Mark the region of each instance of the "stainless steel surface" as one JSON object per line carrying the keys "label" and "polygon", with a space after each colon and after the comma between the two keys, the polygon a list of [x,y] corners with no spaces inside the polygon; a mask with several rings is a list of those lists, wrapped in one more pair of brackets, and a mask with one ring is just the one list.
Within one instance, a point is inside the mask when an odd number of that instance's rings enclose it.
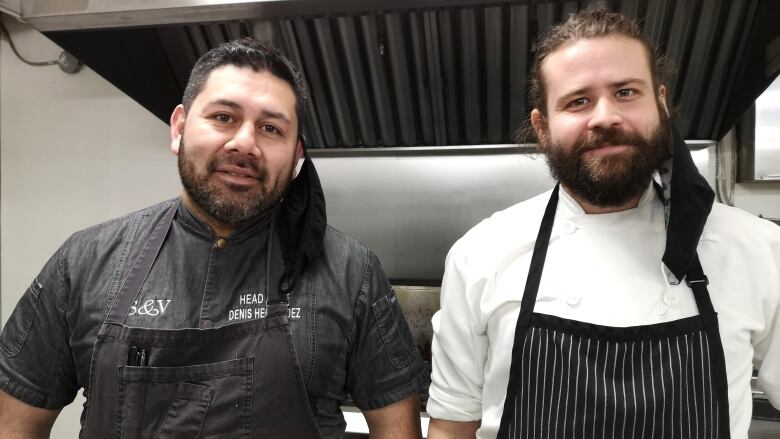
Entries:
{"label": "stainless steel surface", "polygon": [[[369,150],[357,151],[347,157],[320,155],[313,158],[322,182],[327,202],[328,223],[367,245],[380,259],[387,275],[397,284],[440,285],[445,257],[452,244],[478,222],[496,212],[552,188],[553,184],[544,159],[536,153],[520,153],[518,148],[495,149],[491,154],[474,154],[480,148],[452,148],[445,152],[410,156],[405,148],[393,156],[394,148],[387,148],[379,157]],[[709,168],[709,150],[693,151],[694,162],[706,176]]]}
{"label": "stainless steel surface", "polygon": [[777,78],[770,86],[756,101],[755,136],[755,148],[753,160],[755,181],[780,181],[780,78]]}
{"label": "stainless steel surface", "polygon": [[[533,153],[538,151],[538,144],[525,144],[515,145],[501,144],[499,145],[479,145],[457,146],[411,147],[375,148],[318,148],[310,149],[309,153],[313,158],[326,157],[367,157],[390,156],[429,156],[452,155],[477,155],[523,153]],[[709,146],[714,143],[710,142]]]}
{"label": "stainless steel surface", "polygon": [[439,284],[443,270],[444,258],[451,245],[471,227],[490,214],[549,189],[553,184],[543,159],[535,154],[508,153],[485,155],[343,157],[314,157],[326,196],[329,223],[366,244],[378,255],[388,276],[397,281],[409,280],[418,283]]}
{"label": "stainless steel surface", "polygon": [[[123,1],[109,0],[26,0],[20,5],[23,19],[42,31],[51,31],[194,23],[201,23],[234,20],[263,19],[296,16],[351,13],[387,9],[451,7],[465,4],[472,5],[501,3],[501,0],[297,0],[127,0]],[[7,3],[14,4],[20,1],[3,0],[0,4]]]}
{"label": "stainless steel surface", "polygon": [[780,422],[760,420],[758,419],[753,419],[750,425],[748,435],[749,439],[776,439],[780,438]]}

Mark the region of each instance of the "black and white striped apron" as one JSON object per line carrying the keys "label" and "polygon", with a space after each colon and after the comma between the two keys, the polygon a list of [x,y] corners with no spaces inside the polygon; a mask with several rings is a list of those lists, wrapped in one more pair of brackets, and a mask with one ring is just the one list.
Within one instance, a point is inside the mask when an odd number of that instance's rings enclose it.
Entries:
{"label": "black and white striped apron", "polygon": [[724,356],[718,330],[717,318],[707,291],[706,280],[697,256],[686,277],[695,297],[699,315],[665,323],[630,327],[610,327],[586,323],[533,312],[558,202],[559,186],[555,187],[546,209],[535,246],[516,328],[507,392],[498,438],[616,438],[730,438],[728,398]]}

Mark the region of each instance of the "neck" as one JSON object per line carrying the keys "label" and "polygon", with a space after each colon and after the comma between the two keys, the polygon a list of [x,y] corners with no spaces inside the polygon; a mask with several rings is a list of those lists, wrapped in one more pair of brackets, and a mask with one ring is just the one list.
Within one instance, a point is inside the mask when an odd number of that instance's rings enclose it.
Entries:
{"label": "neck", "polygon": [[600,206],[592,204],[585,200],[577,194],[567,188],[562,183],[561,186],[582,208],[586,214],[601,214],[618,212],[635,208],[638,206],[643,193],[641,193],[630,199],[624,203],[616,206]]}
{"label": "neck", "polygon": [[186,191],[184,191],[182,197],[185,207],[199,220],[209,226],[214,234],[219,237],[226,238],[230,236],[234,228],[233,226],[225,224],[215,219],[206,212],[190,198]]}

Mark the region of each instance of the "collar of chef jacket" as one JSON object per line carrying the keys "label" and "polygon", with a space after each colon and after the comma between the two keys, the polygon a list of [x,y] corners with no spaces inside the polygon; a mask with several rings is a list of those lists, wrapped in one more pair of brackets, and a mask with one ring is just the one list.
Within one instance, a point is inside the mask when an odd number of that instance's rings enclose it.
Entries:
{"label": "collar of chef jacket", "polygon": [[714,193],[705,178],[700,174],[693,161],[690,151],[675,127],[672,127],[672,159],[665,172],[665,179],[670,182],[666,202],[669,208],[668,215],[666,246],[662,260],[671,273],[679,280],[683,279],[695,259],[697,246],[714,201]]}

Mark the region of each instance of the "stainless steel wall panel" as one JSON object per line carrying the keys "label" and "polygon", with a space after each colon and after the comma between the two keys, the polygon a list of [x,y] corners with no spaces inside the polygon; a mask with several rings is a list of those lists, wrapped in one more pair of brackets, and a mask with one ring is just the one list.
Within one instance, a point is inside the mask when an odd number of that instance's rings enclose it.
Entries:
{"label": "stainless steel wall panel", "polygon": [[[394,283],[407,282],[438,285],[442,278],[445,257],[453,243],[480,221],[497,212],[552,188],[553,184],[544,159],[539,154],[523,152],[518,148],[483,149],[492,153],[485,153],[475,148],[440,149],[439,153],[423,148],[359,149],[360,155],[337,156],[326,150],[313,157],[326,197],[328,223],[367,245],[379,258],[387,275]],[[696,166],[708,176],[710,150],[706,148],[691,152]],[[427,150],[428,154],[409,154],[410,149]]]}
{"label": "stainless steel wall panel", "polygon": [[426,283],[439,283],[443,272],[443,261],[451,245],[470,228],[492,213],[551,188],[552,183],[543,160],[530,155],[511,153],[492,155],[419,156],[375,157],[318,157],[314,159],[325,191],[329,223],[369,246],[379,257],[388,276],[395,281],[402,280]]}

